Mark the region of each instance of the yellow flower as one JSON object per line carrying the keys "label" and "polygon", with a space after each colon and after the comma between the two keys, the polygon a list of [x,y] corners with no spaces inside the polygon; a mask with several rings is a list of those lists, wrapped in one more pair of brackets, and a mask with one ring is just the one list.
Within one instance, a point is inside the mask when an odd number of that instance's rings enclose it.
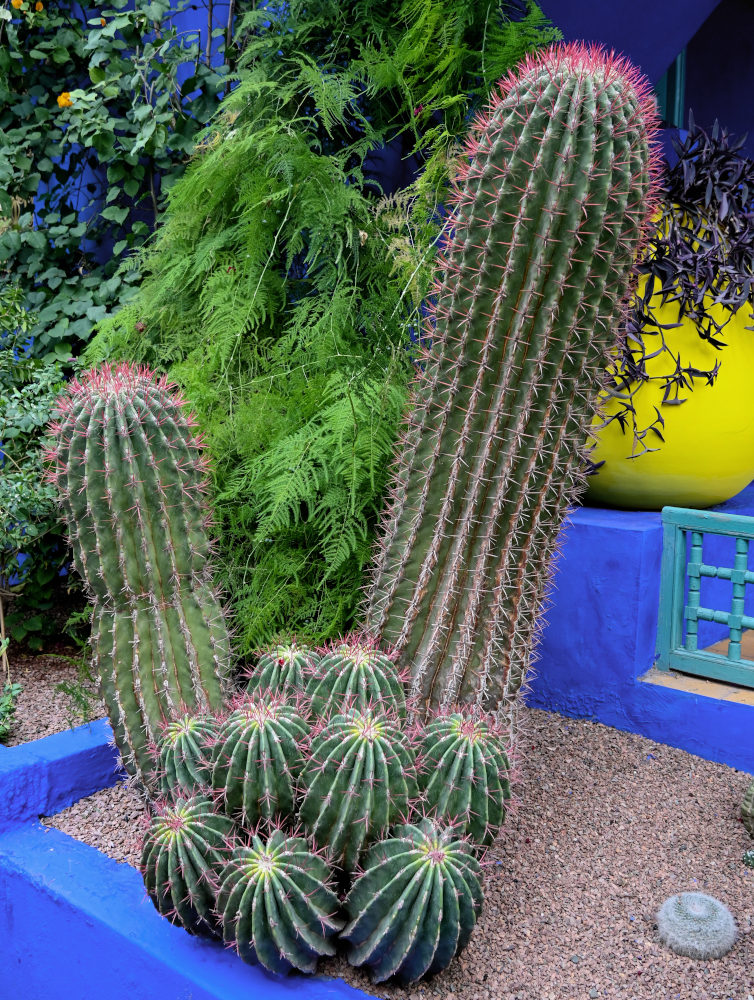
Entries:
{"label": "yellow flower", "polygon": [[11,5],[14,9],[18,10],[19,9],[23,6],[23,0],[11,0]]}
{"label": "yellow flower", "polygon": [[70,92],[62,92],[57,98],[57,103],[60,108],[70,107],[74,104],[70,96]]}
{"label": "yellow flower", "polygon": [[39,0],[35,3],[35,11],[40,12],[44,10],[44,6],[42,2]]}

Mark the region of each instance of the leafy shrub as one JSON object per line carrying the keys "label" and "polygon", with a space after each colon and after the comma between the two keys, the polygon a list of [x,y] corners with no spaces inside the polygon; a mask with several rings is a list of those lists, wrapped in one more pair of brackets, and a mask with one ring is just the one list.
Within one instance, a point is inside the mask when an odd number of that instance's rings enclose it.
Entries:
{"label": "leafy shrub", "polygon": [[142,244],[152,228],[171,184],[181,175],[197,134],[216,110],[218,95],[227,87],[227,68],[233,56],[229,30],[220,29],[219,51],[213,59],[201,32],[178,32],[171,21],[192,5],[186,0],[173,4],[168,0],[115,0],[87,22],[81,20],[79,9],[65,0],[25,0],[17,7],[0,9],[0,285],[17,284],[24,289],[26,305],[37,314],[32,329],[34,353],[47,353],[59,344],[68,348],[88,339],[95,323],[130,296],[137,275],[117,269],[122,253]]}
{"label": "leafy shrub", "polygon": [[[242,654],[269,642],[284,628],[317,643],[346,630],[353,620],[412,368],[409,334],[419,328],[439,226],[433,217],[468,116],[507,68],[530,48],[558,37],[533,3],[518,22],[505,17],[506,5],[469,0],[405,0],[399,5],[364,0],[348,7],[334,0],[292,1],[246,14],[240,31],[245,40],[241,85],[226,98],[187,175],[171,189],[164,223],[153,243],[139,257],[144,281],[134,302],[101,328],[86,359],[124,358],[167,369],[184,387],[203,425],[214,460],[224,579],[235,609]],[[399,179],[388,180],[378,164],[392,157]]]}
{"label": "leafy shrub", "polygon": [[39,648],[43,638],[53,627],[47,613],[53,605],[55,584],[66,557],[58,523],[55,488],[43,480],[42,438],[54,401],[63,383],[64,372],[60,354],[52,352],[42,357],[33,357],[30,333],[36,318],[27,313],[23,305],[23,291],[7,286],[0,289],[0,530],[2,537],[0,552],[0,598],[12,598],[13,602],[6,623],[10,635],[17,641],[24,641],[33,648]]}
{"label": "leafy shrub", "polygon": [[137,272],[118,266],[124,254],[142,244],[151,231],[171,184],[181,175],[199,130],[209,121],[225,88],[236,51],[230,22],[212,32],[179,32],[172,21],[192,6],[188,1],[117,0],[86,22],[79,8],[64,0],[21,0],[0,10],[0,437],[3,456],[0,483],[0,594],[14,597],[7,624],[12,637],[37,648],[53,627],[50,617],[65,551],[54,507],[54,490],[43,483],[39,439],[56,392],[71,369],[69,362],[107,311],[123,304],[134,291]]}

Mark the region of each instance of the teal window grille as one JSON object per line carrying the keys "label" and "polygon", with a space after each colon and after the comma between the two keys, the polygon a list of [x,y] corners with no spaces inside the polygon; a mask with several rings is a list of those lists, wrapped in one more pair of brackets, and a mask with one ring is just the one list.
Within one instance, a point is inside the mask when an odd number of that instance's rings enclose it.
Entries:
{"label": "teal window grille", "polygon": [[[662,513],[664,531],[656,665],[659,669],[674,670],[747,687],[754,688],[754,661],[742,655],[742,636],[745,630],[754,628],[754,615],[746,614],[747,588],[754,583],[754,573],[750,568],[749,549],[754,557],[754,518],[678,508],[666,507]],[[724,536],[734,539],[735,549],[731,565],[714,565],[703,560],[704,539],[710,536]],[[728,646],[726,654],[699,649],[699,629],[703,622],[712,622],[724,626],[728,632]],[[707,607],[702,602],[704,579],[730,581],[730,603],[728,608]]]}
{"label": "teal window grille", "polygon": [[667,71],[654,87],[658,102],[658,109],[660,117],[667,127],[686,128],[685,107],[686,75],[686,50],[684,49],[676,58]]}

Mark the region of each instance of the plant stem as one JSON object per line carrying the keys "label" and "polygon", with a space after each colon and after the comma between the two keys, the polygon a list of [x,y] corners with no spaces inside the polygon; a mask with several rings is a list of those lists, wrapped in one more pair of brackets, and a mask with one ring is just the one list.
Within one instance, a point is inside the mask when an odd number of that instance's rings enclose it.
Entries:
{"label": "plant stem", "polygon": [[5,643],[6,636],[5,631],[4,610],[3,607],[2,596],[0,596],[0,646],[2,646],[2,664],[6,679],[6,683],[10,684],[10,667],[7,655]]}

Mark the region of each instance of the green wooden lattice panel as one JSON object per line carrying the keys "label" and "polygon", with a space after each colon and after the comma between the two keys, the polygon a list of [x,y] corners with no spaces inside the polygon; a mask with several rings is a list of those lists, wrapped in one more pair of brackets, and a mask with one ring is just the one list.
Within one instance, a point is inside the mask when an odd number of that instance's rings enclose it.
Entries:
{"label": "green wooden lattice panel", "polygon": [[[670,507],[663,508],[663,545],[657,651],[657,666],[739,685],[754,688],[754,661],[743,657],[741,639],[745,629],[754,629],[754,617],[745,614],[746,586],[754,583],[754,573],[748,569],[749,548],[754,538],[754,518]],[[735,538],[735,553],[732,566],[715,566],[703,561],[703,538],[711,534]],[[699,621],[715,622],[727,626],[729,642],[727,655],[698,649]],[[708,608],[701,603],[702,581],[705,577],[731,581],[732,596],[729,608]]]}

